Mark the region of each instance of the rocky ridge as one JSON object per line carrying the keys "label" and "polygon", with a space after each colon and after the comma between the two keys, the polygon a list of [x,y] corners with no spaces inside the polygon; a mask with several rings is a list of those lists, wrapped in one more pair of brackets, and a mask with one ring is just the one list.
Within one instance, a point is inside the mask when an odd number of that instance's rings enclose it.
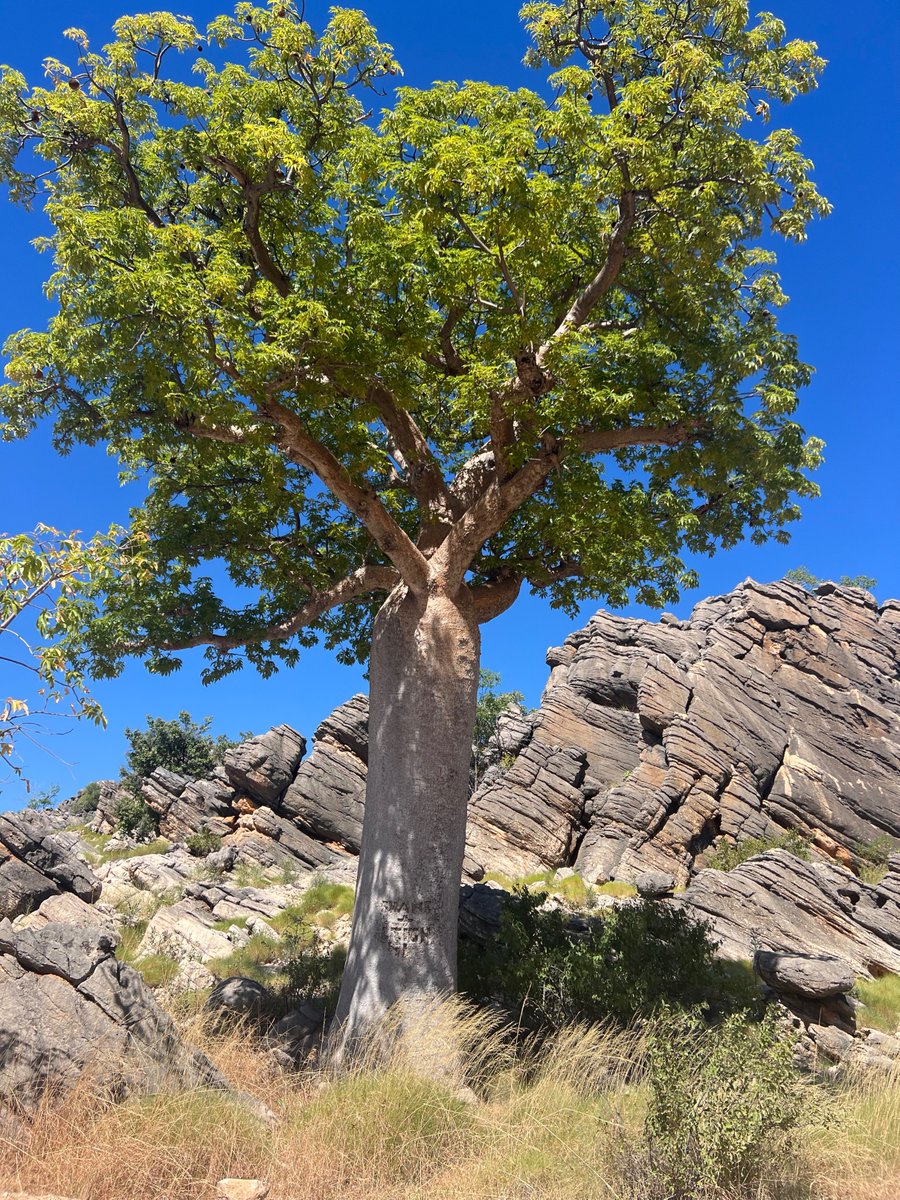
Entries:
{"label": "rocky ridge", "polygon": [[586,880],[629,879],[650,868],[668,871],[683,885],[702,864],[702,853],[721,841],[774,837],[792,828],[810,840],[816,853],[850,867],[861,863],[860,848],[884,835],[900,838],[900,601],[880,605],[866,592],[823,584],[814,595],[786,582],[763,586],[748,580],[729,595],[702,601],[686,622],[664,614],[658,623],[599,614],[547,655],[551,674],[529,735],[503,777],[488,782],[472,800],[468,842],[470,870],[492,866],[518,874],[544,866],[573,865]]}

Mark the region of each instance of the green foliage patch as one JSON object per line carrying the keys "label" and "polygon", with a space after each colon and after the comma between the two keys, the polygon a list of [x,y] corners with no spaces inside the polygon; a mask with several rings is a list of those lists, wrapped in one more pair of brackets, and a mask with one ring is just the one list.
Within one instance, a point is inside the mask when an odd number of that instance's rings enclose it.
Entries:
{"label": "green foliage patch", "polygon": [[164,768],[192,779],[198,779],[210,773],[223,758],[226,751],[237,743],[223,735],[213,736],[210,732],[212,717],[207,717],[201,722],[194,721],[188,712],[182,711],[176,719],[170,720],[148,715],[146,729],[126,728],[125,734],[129,744],[122,776],[126,786],[133,791],[158,768]]}
{"label": "green foliage patch", "polygon": [[157,835],[159,828],[159,817],[141,796],[134,793],[120,795],[114,810],[116,828],[122,833],[139,841]]}
{"label": "green foliage patch", "polygon": [[222,844],[222,838],[211,831],[204,825],[196,832],[185,838],[185,846],[192,856],[200,858],[205,857],[221,848]]}
{"label": "green foliage patch", "polygon": [[747,838],[733,844],[722,840],[705,859],[705,867],[722,871],[730,871],[755,856],[774,849],[781,849],[805,861],[810,860],[810,841],[795,831],[787,831],[783,834],[765,838]]}
{"label": "green foliage patch", "polygon": [[646,1161],[641,1200],[700,1200],[724,1197],[759,1197],[761,1183],[771,1180],[773,1164],[789,1162],[795,1151],[797,1136],[803,1125],[819,1115],[818,1094],[802,1081],[793,1064],[793,1038],[779,1027],[774,1010],[759,1022],[747,1021],[742,1014],[733,1014],[711,1029],[691,1014],[668,1011],[652,1026],[647,1053],[648,1110],[645,1123]]}
{"label": "green foliage patch", "polygon": [[663,1003],[688,1006],[707,1001],[727,990],[707,927],[670,908],[647,901],[609,909],[589,919],[585,932],[572,933],[567,912],[540,912],[544,896],[520,890],[504,905],[498,934],[482,948],[463,941],[460,947],[460,989],[477,1001],[497,1002],[535,1026],[559,1027],[574,1020],[612,1021],[627,1025],[637,1017],[648,1017]]}

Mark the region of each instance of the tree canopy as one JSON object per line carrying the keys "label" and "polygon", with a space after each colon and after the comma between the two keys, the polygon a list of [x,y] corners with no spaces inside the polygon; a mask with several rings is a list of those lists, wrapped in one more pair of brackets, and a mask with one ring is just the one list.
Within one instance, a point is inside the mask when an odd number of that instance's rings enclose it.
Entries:
{"label": "tree canopy", "polygon": [[241,4],[200,31],[188,19],[161,12],[120,18],[111,43],[98,51],[74,28],[75,62],[47,61],[49,84],[35,87],[6,67],[0,81],[0,171],[16,201],[41,201],[54,230],[38,244],[53,260],[48,292],[57,309],[44,330],[15,333],[1,397],[5,437],[20,437],[45,416],[54,420],[57,448],[104,442],[149,487],[146,501],[133,515],[133,532],[149,540],[155,572],[144,588],[109,586],[104,613],[90,628],[96,669],[114,673],[124,651],[145,653],[153,670],[175,669],[178,649],[206,644],[208,680],[250,661],[266,674],[320,635],[345,658],[365,657],[376,608],[398,582],[423,590],[434,577],[469,586],[482,620],[511,603],[523,582],[567,610],[585,598],[666,603],[694,578],[681,559],[750,537],[785,539],[821,450],[794,421],[798,391],[811,375],[776,316],[784,301],[770,235],[801,240],[811,219],[828,212],[795,134],[780,125],[783,106],[813,87],[823,64],[813,43],[787,39],[783,22],[765,13],[749,25],[745,0],[581,0],[524,4],[530,63],[544,73],[540,91],[472,82],[396,88],[401,66],[361,12],[337,7],[316,33],[301,4]]}

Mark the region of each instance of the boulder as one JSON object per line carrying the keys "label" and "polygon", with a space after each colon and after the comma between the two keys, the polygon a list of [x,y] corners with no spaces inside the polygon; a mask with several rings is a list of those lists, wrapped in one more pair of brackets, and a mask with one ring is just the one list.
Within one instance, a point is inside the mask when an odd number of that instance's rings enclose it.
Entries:
{"label": "boulder", "polygon": [[99,898],[101,885],[94,874],[69,846],[58,821],[50,814],[25,810],[20,812],[0,814],[0,917],[14,917],[34,910],[51,896],[70,893],[89,904]]}
{"label": "boulder", "polygon": [[348,851],[359,853],[367,771],[368,704],[366,696],[357,695],[337,709],[321,723],[313,736],[314,748],[309,758],[301,765],[283,798],[280,810],[312,838],[337,843]]}
{"label": "boulder", "polygon": [[48,1091],[68,1091],[89,1071],[97,1086],[113,1095],[137,1094],[173,1087],[225,1087],[226,1083],[206,1057],[187,1047],[136,971],[115,958],[113,937],[96,927],[49,923],[39,929],[14,929],[8,919],[0,923],[0,1113],[29,1116]]}
{"label": "boulder", "polygon": [[267,1200],[270,1191],[269,1187],[264,1181],[256,1179],[244,1179],[228,1178],[220,1181],[217,1188],[216,1200]]}
{"label": "boulder", "polygon": [[206,1007],[219,1020],[250,1018],[257,1021],[263,1018],[272,1011],[274,1004],[272,993],[263,985],[249,978],[235,976],[224,979],[216,984],[207,1001]]}
{"label": "boulder", "polygon": [[653,870],[639,873],[634,880],[634,886],[641,897],[647,899],[658,899],[672,894],[675,887],[675,877],[665,871]]}
{"label": "boulder", "polygon": [[781,995],[787,994],[809,1000],[824,1000],[847,994],[852,990],[856,979],[855,973],[849,964],[838,958],[830,956],[758,950],[753,959],[754,970],[767,985]]}
{"label": "boulder", "polygon": [[288,725],[282,724],[227,751],[223,761],[224,773],[233,788],[247,793],[261,804],[274,805],[293,779],[306,749],[306,739]]}
{"label": "boulder", "polygon": [[300,1068],[321,1050],[327,1022],[324,1008],[316,1002],[308,1001],[290,1011],[273,1026],[266,1038],[266,1044],[275,1063],[284,1069],[295,1070]]}
{"label": "boulder", "polygon": [[100,782],[100,793],[96,809],[93,814],[90,822],[91,828],[94,832],[109,834],[113,833],[116,827],[118,806],[121,800],[131,798],[131,793],[125,789],[120,781],[105,780]]}

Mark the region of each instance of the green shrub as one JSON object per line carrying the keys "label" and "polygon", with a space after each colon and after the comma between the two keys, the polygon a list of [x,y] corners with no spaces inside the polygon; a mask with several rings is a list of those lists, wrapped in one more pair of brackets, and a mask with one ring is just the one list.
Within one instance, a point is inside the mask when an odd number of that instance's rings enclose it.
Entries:
{"label": "green shrub", "polygon": [[127,787],[136,793],[142,780],[150,776],[156,768],[161,767],[196,780],[208,774],[223,758],[226,751],[237,743],[224,736],[215,737],[209,733],[212,718],[208,717],[201,723],[193,721],[189,714],[183,710],[175,720],[148,717],[146,730],[126,728],[125,732],[129,745],[126,757],[127,768],[122,768],[122,777]]}
{"label": "green shrub", "polygon": [[612,1020],[626,1025],[638,1016],[647,1016],[665,1002],[683,1006],[714,1000],[720,1004],[729,984],[717,961],[707,926],[672,908],[648,902],[608,909],[591,919],[586,932],[571,932],[568,913],[538,911],[545,896],[520,890],[504,906],[498,934],[482,949],[464,941],[460,945],[460,987],[477,1001],[498,1002],[531,1025],[558,1027],[570,1020]]}
{"label": "green shrub", "polygon": [[158,834],[159,819],[143,798],[135,794],[125,794],[120,797],[116,804],[114,815],[116,827],[119,831],[138,840],[154,837]]}
{"label": "green shrub", "polygon": [[797,832],[790,830],[781,835],[765,838],[746,838],[735,844],[722,841],[705,860],[705,864],[708,868],[723,871],[730,871],[756,855],[775,849],[781,849],[805,861],[810,860],[810,842]]}
{"label": "green shrub", "polygon": [[196,858],[205,857],[221,848],[222,839],[203,825],[198,831],[185,838],[185,845],[189,853]]}
{"label": "green shrub", "polygon": [[649,1098],[644,1130],[646,1158],[641,1196],[669,1200],[701,1200],[706,1197],[757,1197],[791,1160],[798,1131],[810,1119],[820,1115],[815,1089],[802,1081],[793,1063],[792,1037],[779,1029],[774,1010],[761,1022],[750,1022],[741,1014],[732,1015],[715,1027],[709,1028],[694,1015],[667,1011],[651,1029],[647,1052]]}
{"label": "green shrub", "polygon": [[52,786],[37,793],[29,797],[26,803],[26,809],[34,811],[50,811],[53,807],[54,801],[59,792],[59,785],[52,785]]}
{"label": "green shrub", "polygon": [[858,875],[864,882],[875,885],[881,882],[887,871],[887,866],[889,858],[900,850],[900,842],[886,833],[871,840],[859,842],[855,847],[857,855],[863,860],[863,864],[858,871]]}
{"label": "green shrub", "polygon": [[207,964],[212,973],[222,979],[232,976],[246,977],[267,985],[272,985],[275,972],[274,966],[282,957],[283,952],[281,942],[263,934],[253,934],[245,945],[236,949],[226,957],[210,960]]}
{"label": "green shrub", "polygon": [[334,1011],[347,952],[343,947],[324,948],[316,942],[315,927],[331,928],[339,918],[352,912],[354,897],[353,887],[318,879],[304,894],[298,903],[291,905],[273,918],[272,925],[282,936],[283,964],[280,997],[286,1008],[313,999],[322,1002],[327,1012]]}
{"label": "green shrub", "polygon": [[88,784],[78,792],[69,805],[70,811],[73,816],[85,817],[95,812],[100,798],[100,783],[95,781]]}
{"label": "green shrub", "polygon": [[324,950],[312,944],[305,944],[300,940],[285,938],[286,955],[283,968],[284,980],[278,996],[288,1009],[309,1000],[316,1000],[322,1003],[326,1013],[331,1014],[335,1009],[346,959],[346,948],[339,946]]}

